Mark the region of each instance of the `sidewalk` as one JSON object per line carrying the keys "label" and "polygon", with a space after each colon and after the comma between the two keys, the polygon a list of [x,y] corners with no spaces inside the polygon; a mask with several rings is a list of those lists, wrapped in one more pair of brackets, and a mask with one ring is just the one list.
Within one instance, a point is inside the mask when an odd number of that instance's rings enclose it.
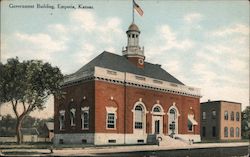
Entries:
{"label": "sidewalk", "polygon": [[244,142],[240,143],[202,143],[185,146],[163,146],[151,145],[131,146],[110,146],[98,148],[94,147],[85,148],[85,149],[74,148],[58,150],[54,150],[54,151],[53,155],[60,156],[64,155],[67,156],[86,155],[96,154],[103,153],[116,153],[127,152],[146,151],[150,151],[165,150],[169,150],[188,149],[206,148],[223,147],[234,147],[245,146],[249,146],[249,143],[247,142]]}
{"label": "sidewalk", "polygon": [[116,153],[137,152],[149,151],[168,150],[189,149],[205,148],[209,148],[228,147],[232,147],[249,146],[249,142],[240,142],[238,143],[200,143],[189,145],[182,146],[176,145],[165,146],[149,145],[128,146],[110,146],[96,147],[76,148],[70,148],[54,149],[52,154],[49,149],[15,149],[5,149],[1,150],[3,154],[10,156],[17,154],[19,156],[38,156],[36,155],[43,156],[93,156],[97,154],[108,153]]}

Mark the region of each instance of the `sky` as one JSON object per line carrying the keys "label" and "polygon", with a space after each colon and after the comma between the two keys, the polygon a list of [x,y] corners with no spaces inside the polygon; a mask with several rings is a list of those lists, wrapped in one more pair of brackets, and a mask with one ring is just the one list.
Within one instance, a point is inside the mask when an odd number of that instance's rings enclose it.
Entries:
{"label": "sky", "polygon": [[[179,1],[157,0],[135,0],[145,13],[142,17],[135,12],[135,22],[138,26],[141,32],[140,39],[140,45],[144,47],[145,51],[146,61],[157,64],[161,64],[164,69],[188,86],[193,86],[201,89],[202,95],[201,102],[212,100],[224,100],[242,103],[242,110],[249,104],[249,3],[247,0],[232,1],[234,0],[223,1],[205,0]],[[17,57],[21,60],[39,59],[49,63],[60,68],[63,74],[69,74],[74,72],[104,51],[108,51],[117,54],[121,55],[122,47],[126,46],[127,42],[126,31],[132,20],[132,0],[47,0],[3,0],[1,3],[1,61],[5,64],[8,58]],[[46,104],[46,108],[42,111],[32,113],[31,115],[39,118],[53,116],[53,98],[51,97]],[[0,114],[12,113],[10,105],[4,104],[0,109]],[[17,8],[21,5],[34,5],[34,8]],[[43,8],[37,8],[37,5],[55,6],[53,10],[51,7]],[[91,7],[87,9],[78,8],[79,5]],[[66,8],[62,6],[74,6],[75,8]]]}

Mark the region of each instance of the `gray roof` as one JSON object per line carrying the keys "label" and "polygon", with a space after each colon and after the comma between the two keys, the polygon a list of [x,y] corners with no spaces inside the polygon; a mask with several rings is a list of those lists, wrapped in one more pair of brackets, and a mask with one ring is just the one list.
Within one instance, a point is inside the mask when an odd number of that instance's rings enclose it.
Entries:
{"label": "gray roof", "polygon": [[178,84],[185,85],[184,84],[173,76],[163,69],[162,69],[160,65],[146,62],[144,64],[144,68],[138,68],[123,56],[104,51],[104,52],[99,55],[92,60],[77,71],[76,73],[82,72],[87,70],[92,69],[96,66],[104,68],[111,69],[116,71],[134,73],[132,74],[140,75],[161,80],[170,82]]}
{"label": "gray roof", "polygon": [[39,133],[36,128],[21,128],[21,134],[24,135],[38,135]]}

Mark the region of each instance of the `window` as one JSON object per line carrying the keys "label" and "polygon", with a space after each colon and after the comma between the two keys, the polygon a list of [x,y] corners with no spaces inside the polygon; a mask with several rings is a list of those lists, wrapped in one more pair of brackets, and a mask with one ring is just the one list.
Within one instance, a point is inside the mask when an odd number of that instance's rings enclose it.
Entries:
{"label": "window", "polygon": [[216,117],[216,111],[214,109],[212,112],[212,119],[215,119]]}
{"label": "window", "polygon": [[228,137],[228,127],[224,127],[224,137]]}
{"label": "window", "polygon": [[202,112],[202,119],[205,120],[206,118],[206,112]]}
{"label": "window", "polygon": [[135,38],[135,36],[136,35],[132,34],[132,38]]}
{"label": "window", "polygon": [[239,137],[239,128],[237,126],[236,131],[236,137]]}
{"label": "window", "polygon": [[215,137],[216,137],[216,127],[214,125],[212,128],[212,136]]}
{"label": "window", "polygon": [[225,111],[224,114],[224,119],[227,120],[228,120],[228,111]]}
{"label": "window", "polygon": [[135,108],[135,129],[142,129],[143,127],[143,110],[141,105],[137,105]]}
{"label": "window", "polygon": [[231,121],[234,121],[234,112],[232,110],[230,117],[231,117]]}
{"label": "window", "polygon": [[175,109],[171,109],[170,112],[171,115],[173,115],[173,120],[177,119],[176,118],[176,113]]}
{"label": "window", "polygon": [[205,137],[206,137],[206,127],[202,127],[202,136]]}
{"label": "window", "polygon": [[157,107],[154,107],[153,111],[156,112],[161,112],[161,110],[159,106],[155,106]]}
{"label": "window", "polygon": [[59,112],[60,116],[59,117],[59,129],[61,130],[65,129],[65,112],[66,111],[62,110],[60,111]]}
{"label": "window", "polygon": [[188,119],[188,131],[193,131],[193,126],[192,122]]}
{"label": "window", "polygon": [[136,38],[138,38],[138,35],[136,35]]}
{"label": "window", "polygon": [[234,128],[232,126],[230,129],[230,137],[234,137]]}
{"label": "window", "polygon": [[107,117],[108,115],[107,120],[107,128],[115,128],[115,114],[113,113],[108,113]]}
{"label": "window", "polygon": [[239,121],[239,116],[240,118],[239,113],[239,112],[236,112],[236,121]]}
{"label": "window", "polygon": [[70,111],[70,122],[71,126],[75,126],[75,113],[76,109],[72,108]]}
{"label": "window", "polygon": [[82,129],[89,129],[89,107],[84,107],[83,109],[82,107],[81,120],[81,125]]}
{"label": "window", "polygon": [[115,107],[106,107],[106,113],[107,111],[106,118],[106,128],[109,129],[115,129],[116,127],[116,118],[117,118],[116,114],[117,108]]}

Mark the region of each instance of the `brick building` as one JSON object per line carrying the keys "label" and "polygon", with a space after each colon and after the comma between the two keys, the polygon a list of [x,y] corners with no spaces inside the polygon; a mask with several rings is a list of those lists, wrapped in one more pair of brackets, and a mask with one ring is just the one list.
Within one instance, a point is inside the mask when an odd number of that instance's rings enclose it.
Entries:
{"label": "brick building", "polygon": [[241,139],[241,105],[240,103],[225,101],[219,100],[221,101],[210,101],[202,103],[201,104],[201,139],[204,140],[236,140]]}
{"label": "brick building", "polygon": [[88,143],[97,145],[108,144],[125,144],[148,143],[156,137],[151,135],[157,135],[163,137],[172,134],[177,137],[187,140],[191,139],[195,141],[200,141],[200,90],[196,88],[187,86],[166,71],[158,64],[149,63],[145,61],[144,49],[139,46],[139,38],[140,32],[138,27],[133,22],[126,32],[128,40],[127,46],[122,52],[122,56],[107,52],[102,53],[74,73],[65,77],[62,85],[62,89],[66,94],[64,99],[55,99],[54,116],[55,133],[54,144],[63,143]]}

